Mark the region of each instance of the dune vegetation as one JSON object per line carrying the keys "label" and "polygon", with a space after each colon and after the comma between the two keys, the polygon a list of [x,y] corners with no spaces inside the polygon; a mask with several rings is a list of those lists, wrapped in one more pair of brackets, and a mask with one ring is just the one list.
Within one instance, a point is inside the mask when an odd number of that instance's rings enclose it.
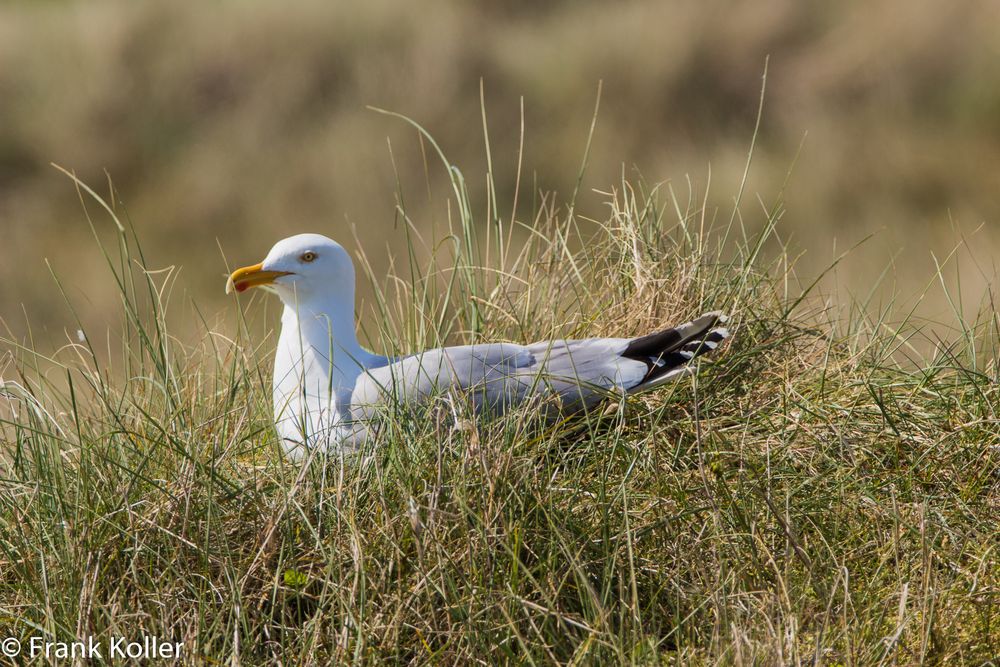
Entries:
{"label": "dune vegetation", "polygon": [[[318,453],[300,467],[284,460],[270,422],[270,365],[275,301],[263,293],[240,304],[239,319],[222,328],[195,305],[170,309],[177,274],[146,271],[142,241],[110,192],[77,184],[119,302],[119,325],[109,332],[81,329],[65,347],[53,351],[6,339],[0,394],[0,630],[18,638],[152,635],[183,643],[182,664],[823,664],[982,664],[1000,654],[1000,432],[996,318],[988,307],[980,318],[956,315],[954,340],[927,349],[910,343],[921,327],[904,313],[836,303],[797,276],[795,256],[777,236],[784,205],[744,206],[740,189],[730,211],[706,206],[706,194],[619,180],[603,188],[601,215],[585,219],[574,198],[540,197],[529,220],[513,215],[516,205],[493,198],[472,204],[463,177],[425,135],[431,170],[441,157],[453,189],[447,235],[432,239],[400,207],[399,228],[411,251],[396,258],[388,275],[374,270],[368,254],[359,259],[374,301],[361,325],[362,339],[381,352],[404,352],[441,343],[639,334],[713,308],[730,312],[733,340],[700,363],[700,374],[655,393],[609,403],[607,409],[554,425],[541,424],[527,411],[480,423],[462,419],[445,396],[421,416],[387,419],[376,441],[352,457]],[[193,342],[172,333],[175,326],[199,331]]]}

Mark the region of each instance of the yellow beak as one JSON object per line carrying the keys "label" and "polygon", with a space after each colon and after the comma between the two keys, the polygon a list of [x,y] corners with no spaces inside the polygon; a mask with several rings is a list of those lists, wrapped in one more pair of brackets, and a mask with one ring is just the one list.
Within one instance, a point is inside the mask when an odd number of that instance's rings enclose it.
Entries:
{"label": "yellow beak", "polygon": [[242,292],[249,288],[273,283],[275,279],[285,275],[289,275],[292,272],[278,271],[271,271],[263,270],[263,263],[253,265],[237,269],[232,273],[227,281],[226,288],[226,293],[229,294],[234,290],[238,292]]}

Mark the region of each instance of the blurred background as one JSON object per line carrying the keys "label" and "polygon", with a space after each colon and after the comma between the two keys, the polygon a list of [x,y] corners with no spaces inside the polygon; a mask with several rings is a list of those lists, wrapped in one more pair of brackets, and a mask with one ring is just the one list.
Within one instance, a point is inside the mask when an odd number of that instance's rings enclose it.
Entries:
{"label": "blurred background", "polygon": [[[838,253],[875,234],[844,261],[828,289],[864,297],[888,265],[894,270],[879,292],[914,299],[933,280],[934,256],[942,260],[966,238],[945,274],[961,284],[963,302],[978,305],[993,280],[1000,210],[1000,4],[968,0],[851,2],[591,1],[474,3],[455,0],[275,3],[252,0],[202,2],[50,1],[0,3],[0,319],[14,337],[48,334],[57,339],[77,328],[50,275],[47,259],[88,326],[99,328],[120,306],[72,182],[49,165],[57,162],[104,194],[110,176],[154,268],[178,267],[174,304],[193,298],[209,316],[233,307],[222,291],[226,269],[260,260],[275,240],[302,231],[325,232],[355,252],[359,241],[378,271],[403,247],[395,212],[400,193],[416,226],[440,224],[447,211],[447,173],[425,158],[416,132],[402,121],[368,110],[369,105],[400,112],[423,124],[468,179],[478,217],[484,219],[486,158],[479,90],[483,85],[498,199],[507,211],[515,190],[523,98],[524,148],[518,218],[529,222],[541,192],[555,191],[564,203],[574,190],[600,82],[604,81],[600,109],[577,212],[600,221],[607,215],[604,192],[627,178],[669,183],[679,197],[707,198],[721,225],[728,220],[753,134],[765,57],[770,57],[763,119],[741,212],[750,228],[763,221],[762,207],[783,196],[787,206],[778,231],[801,255],[799,274],[821,271]],[[929,318],[941,317],[948,305],[934,288],[918,307]],[[172,319],[175,331],[196,320],[188,308]],[[96,224],[106,233],[112,226],[91,204]]]}

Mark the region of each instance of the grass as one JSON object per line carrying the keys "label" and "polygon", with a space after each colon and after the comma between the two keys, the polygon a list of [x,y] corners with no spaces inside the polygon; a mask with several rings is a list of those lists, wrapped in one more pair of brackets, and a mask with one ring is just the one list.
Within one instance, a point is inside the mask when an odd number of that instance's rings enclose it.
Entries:
{"label": "grass", "polygon": [[[775,236],[782,206],[764,210],[761,234],[746,233],[740,215],[721,225],[699,197],[622,181],[606,193],[606,216],[590,221],[544,197],[527,224],[491,209],[482,225],[474,222],[461,174],[446,161],[455,189],[454,217],[444,238],[423,238],[400,202],[400,223],[412,250],[388,277],[378,278],[363,255],[360,267],[376,289],[362,331],[381,352],[469,340],[529,340],[561,335],[635,335],[713,308],[732,312],[734,340],[703,364],[698,377],[569,423],[545,427],[524,413],[481,424],[454,419],[446,405],[434,405],[423,419],[397,417],[379,441],[354,458],[317,457],[301,468],[284,461],[270,423],[269,339],[251,335],[262,308],[246,305],[235,337],[205,323],[199,342],[182,342],[171,334],[168,303],[173,277],[144,271],[141,248],[111,194],[100,213],[117,222],[117,245],[102,246],[122,308],[121,329],[101,342],[85,334],[53,354],[8,339],[3,366],[0,504],[0,635],[57,639],[152,635],[184,643],[183,664],[475,663],[578,664],[982,664],[1000,654],[1000,445],[994,317],[966,324],[958,342],[918,355],[916,319],[830,306],[796,279],[794,262]],[[427,265],[416,261],[422,246],[434,259]],[[82,201],[101,199],[94,191],[81,190]]]}

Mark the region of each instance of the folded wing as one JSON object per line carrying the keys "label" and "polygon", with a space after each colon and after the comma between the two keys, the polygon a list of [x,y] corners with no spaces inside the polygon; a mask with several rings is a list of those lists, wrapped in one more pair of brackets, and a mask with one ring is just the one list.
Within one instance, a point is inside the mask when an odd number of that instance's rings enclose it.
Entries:
{"label": "folded wing", "polygon": [[447,393],[467,398],[476,412],[503,412],[528,400],[551,399],[563,411],[572,411],[593,406],[612,393],[632,393],[656,387],[693,371],[692,360],[713,349],[728,336],[728,331],[715,325],[725,321],[725,316],[713,311],[685,324],[635,339],[609,338],[544,341],[525,346],[508,343],[498,343],[438,348],[402,358],[382,367],[369,369],[358,379],[351,397],[352,418],[363,421],[379,406],[395,404],[402,407],[424,404],[432,396]]}

